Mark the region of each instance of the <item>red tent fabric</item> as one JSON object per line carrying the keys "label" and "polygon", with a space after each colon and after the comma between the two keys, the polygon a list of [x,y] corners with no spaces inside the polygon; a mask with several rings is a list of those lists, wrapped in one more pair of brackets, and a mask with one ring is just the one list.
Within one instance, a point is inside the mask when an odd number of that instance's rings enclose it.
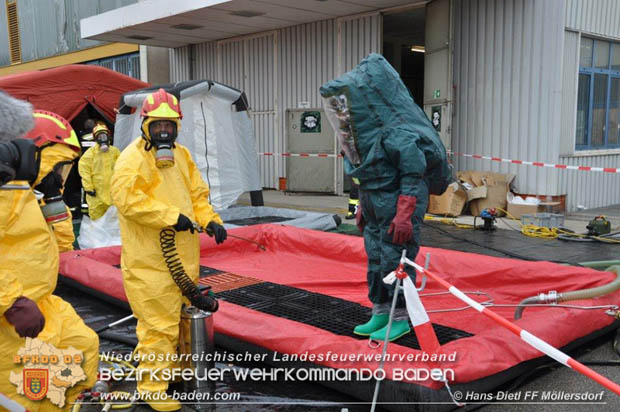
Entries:
{"label": "red tent fabric", "polygon": [[33,104],[35,109],[47,110],[59,114],[71,122],[84,108],[89,103],[112,122],[116,119],[114,109],[118,107],[120,98],[125,92],[149,87],[149,84],[111,70],[102,67],[89,65],[69,65],[61,67],[13,75],[0,78],[0,88],[14,97],[28,101]]}
{"label": "red tent fabric", "polygon": [[[229,233],[261,243],[266,251],[238,238],[229,238],[223,245],[216,245],[214,239],[201,234],[201,264],[224,272],[289,286],[346,300],[370,307],[367,296],[366,257],[362,238],[279,225],[266,224],[231,229]],[[487,256],[441,249],[422,247],[416,261],[423,266],[426,253],[432,252],[429,269],[479,302],[492,299],[494,305],[517,305],[522,299],[550,290],[565,292],[600,286],[617,278],[615,273],[539,261],[533,262]],[[456,353],[456,361],[445,362],[439,367],[454,369],[456,383],[471,382],[499,373],[543,354],[488,318],[473,309],[462,309],[465,305],[450,294],[432,295],[446,290],[435,281],[429,280],[421,298],[432,322],[468,332],[474,335],[443,344],[439,353],[449,354]],[[283,354],[308,353],[318,357],[330,353],[375,355],[382,353],[380,348],[369,348],[368,339],[344,336],[287,318],[271,315],[222,300],[214,321],[215,332]],[[528,308],[516,324],[558,348],[612,324],[615,320],[605,313],[605,309],[587,310],[550,305]],[[120,267],[121,246],[73,251],[61,254],[59,271],[62,275],[114,298],[126,301]],[[314,363],[333,368],[377,368],[378,362],[375,358],[352,361],[330,360],[325,358]],[[425,361],[394,360],[385,364],[388,380],[399,369],[428,367]],[[620,292],[616,291],[604,296],[569,303],[581,306],[618,304]],[[422,351],[400,346],[397,341],[387,347],[390,354],[416,354]],[[512,321],[515,307],[493,306],[491,310]],[[440,381],[415,382],[433,388],[441,387]],[[471,295],[471,291],[484,291],[488,296]]]}

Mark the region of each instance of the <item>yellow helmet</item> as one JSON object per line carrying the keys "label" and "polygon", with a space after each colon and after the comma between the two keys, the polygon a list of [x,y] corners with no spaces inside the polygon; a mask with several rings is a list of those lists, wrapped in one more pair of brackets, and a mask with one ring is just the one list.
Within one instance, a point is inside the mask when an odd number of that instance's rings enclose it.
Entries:
{"label": "yellow helmet", "polygon": [[161,88],[158,90],[148,95],[144,101],[141,113],[141,117],[143,117],[142,128],[142,132],[147,139],[151,142],[151,134],[149,128],[150,124],[156,121],[164,120],[173,121],[176,125],[176,129],[173,137],[176,138],[181,125],[182,114],[178,99],[173,95]]}

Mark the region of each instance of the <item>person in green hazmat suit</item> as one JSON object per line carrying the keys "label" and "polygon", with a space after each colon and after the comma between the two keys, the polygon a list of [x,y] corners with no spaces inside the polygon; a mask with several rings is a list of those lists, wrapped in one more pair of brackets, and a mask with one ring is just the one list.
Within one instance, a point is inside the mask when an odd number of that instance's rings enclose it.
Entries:
{"label": "person in green hazmat suit", "polygon": [[[368,258],[367,279],[369,292],[368,296],[373,305],[372,317],[367,323],[356,326],[353,333],[377,340],[385,340],[390,308],[394,292],[394,285],[385,285],[383,278],[398,267],[403,248],[412,261],[419,251],[420,227],[427,207],[429,194],[442,194],[451,180],[451,168],[447,161],[445,148],[424,112],[416,105],[395,69],[380,54],[371,54],[359,63],[357,67],[338,78],[327,82],[320,89],[326,114],[335,131],[340,145],[345,154],[344,165],[346,173],[359,180],[360,202],[355,219],[362,233]],[[397,299],[395,315],[389,338],[390,342],[410,332],[404,298],[401,293]],[[415,269],[407,267],[407,272],[415,283]]]}

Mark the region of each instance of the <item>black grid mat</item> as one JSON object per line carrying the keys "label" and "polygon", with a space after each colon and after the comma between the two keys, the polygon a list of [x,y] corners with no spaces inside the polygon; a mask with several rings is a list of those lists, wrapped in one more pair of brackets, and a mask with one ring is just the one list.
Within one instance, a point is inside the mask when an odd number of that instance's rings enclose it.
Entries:
{"label": "black grid mat", "polygon": [[[326,330],[338,335],[360,338],[352,333],[354,327],[367,321],[371,315],[371,309],[349,301],[274,283],[266,282],[218,293],[215,295],[220,299],[264,313],[303,323]],[[457,339],[474,336],[468,332],[436,324],[432,324],[440,344],[444,344]],[[398,340],[399,345],[421,350],[415,333],[411,333]]]}

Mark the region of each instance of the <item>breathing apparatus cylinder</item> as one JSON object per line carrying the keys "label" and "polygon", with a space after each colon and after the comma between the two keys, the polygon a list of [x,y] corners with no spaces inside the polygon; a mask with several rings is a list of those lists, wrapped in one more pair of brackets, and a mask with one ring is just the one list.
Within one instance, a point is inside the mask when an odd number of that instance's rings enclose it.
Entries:
{"label": "breathing apparatus cylinder", "polygon": [[60,222],[68,219],[69,217],[66,206],[61,195],[60,195],[49,198],[45,198],[42,200],[46,203],[41,206],[41,210],[45,219],[48,224],[52,224]]}
{"label": "breathing apparatus cylinder", "polygon": [[193,379],[183,381],[184,392],[198,401],[192,407],[198,411],[205,412],[215,411],[215,404],[202,403],[207,397],[206,393],[214,394],[215,390],[215,382],[211,380],[207,379],[207,374],[210,369],[215,367],[212,355],[214,351],[214,342],[213,319],[212,313],[203,311],[193,306],[187,306],[182,308],[181,317],[180,338],[179,340],[180,352],[189,363],[188,367],[194,371]]}

